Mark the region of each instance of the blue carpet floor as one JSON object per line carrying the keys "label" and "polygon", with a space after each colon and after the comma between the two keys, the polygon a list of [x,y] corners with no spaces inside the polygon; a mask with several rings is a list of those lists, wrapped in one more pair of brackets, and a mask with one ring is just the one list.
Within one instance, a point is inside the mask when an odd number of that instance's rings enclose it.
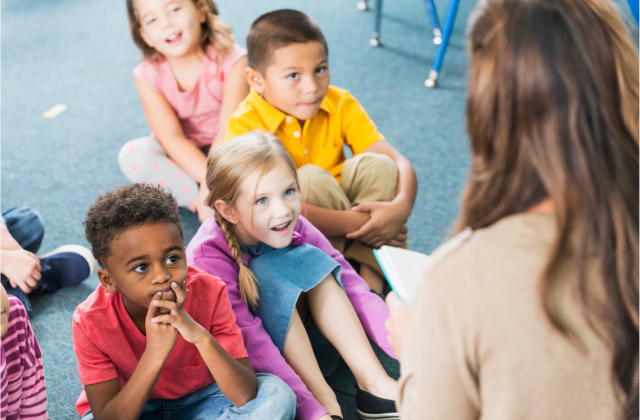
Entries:
{"label": "blue carpet floor", "polygon": [[[149,133],[131,75],[140,55],[130,39],[124,0],[3,0],[2,5],[2,93],[1,195],[2,212],[21,204],[39,209],[45,221],[47,230],[41,252],[49,251],[64,243],[86,244],[82,224],[86,211],[97,195],[127,181],[118,168],[116,157],[122,143]],[[245,46],[244,35],[251,22],[261,13],[280,8],[297,8],[317,19],[329,43],[332,84],[349,90],[362,103],[387,139],[412,162],[419,178],[419,195],[409,224],[411,249],[429,253],[446,237],[457,214],[459,197],[469,166],[468,140],[464,128],[464,107],[467,61],[464,28],[474,0],[462,0],[437,90],[423,87],[435,52],[424,7],[420,0],[396,0],[385,5],[382,23],[385,47],[376,49],[368,44],[373,25],[373,11],[358,12],[355,0],[235,0],[219,0],[220,13],[233,26],[238,43]],[[34,297],[31,322],[43,351],[51,419],[77,419],[74,406],[81,389],[71,337],[72,311],[99,285],[95,276],[82,284],[53,295]],[[336,392],[347,419],[355,419],[353,377],[344,363],[328,380]],[[187,244],[199,226],[196,215],[181,210]],[[65,104],[69,108],[54,119],[45,119],[42,114],[56,104]],[[398,377],[398,363],[377,351],[391,375]],[[435,1],[442,17],[446,6],[446,0]],[[621,8],[628,14],[626,3]]]}

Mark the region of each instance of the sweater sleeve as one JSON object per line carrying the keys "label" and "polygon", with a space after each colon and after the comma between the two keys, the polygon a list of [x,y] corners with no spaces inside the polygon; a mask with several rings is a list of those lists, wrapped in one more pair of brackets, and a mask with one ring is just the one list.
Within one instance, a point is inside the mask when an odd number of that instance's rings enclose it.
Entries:
{"label": "sweater sleeve", "polygon": [[471,338],[461,319],[460,304],[469,306],[469,301],[462,303],[454,287],[449,287],[448,283],[454,283],[450,273],[445,274],[432,271],[425,279],[419,288],[415,304],[410,337],[402,355],[400,386],[399,398],[397,402],[402,418],[408,420],[418,419],[435,420],[439,419],[470,420],[479,418],[480,397],[477,390],[477,376],[472,371],[475,361],[468,356],[477,353],[472,349],[477,339]]}
{"label": "sweater sleeve", "polygon": [[356,272],[345,259],[343,255],[333,247],[324,235],[301,215],[295,230],[303,237],[305,243],[315,246],[329,255],[342,266],[341,279],[348,297],[353,306],[366,333],[374,342],[392,358],[398,359],[387,338],[388,334],[384,325],[389,316],[389,311],[384,301],[378,296],[370,292],[369,288],[366,283]]}
{"label": "sweater sleeve", "polygon": [[215,257],[209,258],[203,256],[199,257],[193,256],[193,265],[223,280],[227,286],[227,292],[234,312],[236,316],[236,323],[240,327],[252,367],[256,372],[276,375],[289,385],[296,395],[297,399],[297,409],[296,418],[300,420],[315,420],[328,413],[315,399],[300,378],[287,363],[264,328],[260,319],[252,314],[247,305],[242,299],[240,294],[237,269],[227,260]]}

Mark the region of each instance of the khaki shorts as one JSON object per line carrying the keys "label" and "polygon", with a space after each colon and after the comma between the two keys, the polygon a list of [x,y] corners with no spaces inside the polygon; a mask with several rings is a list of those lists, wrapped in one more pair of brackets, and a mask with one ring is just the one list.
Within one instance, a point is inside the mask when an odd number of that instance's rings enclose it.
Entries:
{"label": "khaki shorts", "polygon": [[[372,202],[389,202],[395,198],[398,179],[398,170],[394,161],[386,155],[375,153],[362,153],[344,162],[341,174],[342,183],[340,185],[332,174],[327,171],[313,164],[307,164],[298,169],[298,175],[300,186],[301,200],[306,203],[333,210],[349,210],[353,207],[363,203]],[[373,248],[357,240],[348,240],[344,237],[327,237],[332,245],[348,259],[365,265],[373,269],[384,278],[383,274],[372,252]],[[408,242],[404,242],[403,248],[408,248]]]}

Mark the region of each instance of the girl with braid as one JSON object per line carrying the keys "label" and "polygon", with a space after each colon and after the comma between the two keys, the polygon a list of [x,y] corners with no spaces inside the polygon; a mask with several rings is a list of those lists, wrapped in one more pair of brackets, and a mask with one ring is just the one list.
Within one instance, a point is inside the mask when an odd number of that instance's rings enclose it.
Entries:
{"label": "girl with braid", "polygon": [[362,418],[396,419],[395,399],[397,394],[397,382],[389,377],[377,358],[368,340],[367,335],[392,357],[396,358],[387,340],[384,324],[388,317],[388,309],[378,295],[371,293],[365,282],[321,233],[302,216],[296,167],[278,138],[272,134],[253,131],[225,143],[213,150],[208,158],[206,182],[210,192],[206,202],[214,211],[215,217],[205,221],[187,248],[187,263],[217,276],[225,282],[238,325],[242,330],[252,367],[257,372],[267,372],[279,376],[293,389],[297,397],[297,418],[302,420],[341,419],[342,413],[334,393],[323,378],[304,326],[306,319],[311,315],[322,333],[338,351],[357,379],[356,405]]}

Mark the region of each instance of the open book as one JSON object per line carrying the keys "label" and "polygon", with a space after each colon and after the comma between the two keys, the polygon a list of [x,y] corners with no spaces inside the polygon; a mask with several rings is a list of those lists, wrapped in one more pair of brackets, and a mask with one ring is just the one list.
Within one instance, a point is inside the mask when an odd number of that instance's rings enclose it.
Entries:
{"label": "open book", "polygon": [[374,249],[374,254],[380,265],[392,289],[405,304],[412,306],[419,285],[421,281],[426,267],[430,260],[429,256],[422,253],[384,245],[378,250]]}

